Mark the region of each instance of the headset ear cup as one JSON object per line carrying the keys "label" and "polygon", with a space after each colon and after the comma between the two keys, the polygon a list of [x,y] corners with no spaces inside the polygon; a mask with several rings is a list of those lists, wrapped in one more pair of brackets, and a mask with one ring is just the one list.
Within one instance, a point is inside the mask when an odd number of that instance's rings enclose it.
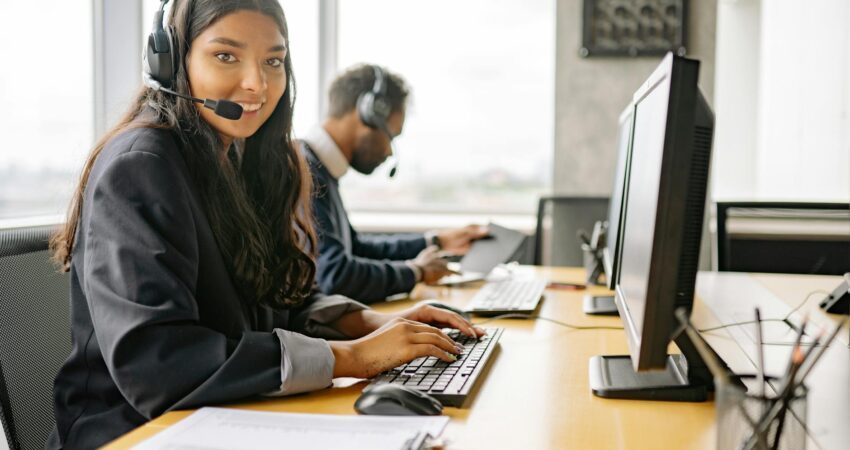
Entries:
{"label": "headset ear cup", "polygon": [[379,128],[379,124],[376,119],[373,108],[375,97],[372,92],[365,92],[358,98],[357,107],[358,112],[361,122],[371,128]]}
{"label": "headset ear cup", "polygon": [[373,96],[372,106],[371,110],[372,110],[375,121],[385,126],[391,112],[391,106],[384,96],[380,95]]}
{"label": "headset ear cup", "polygon": [[149,36],[145,56],[145,69],[152,79],[159,83],[162,87],[171,88],[175,77],[176,59],[170,26],[166,30],[154,30]]}
{"label": "headset ear cup", "polygon": [[375,73],[375,80],[371,91],[365,92],[358,97],[357,106],[358,113],[362,122],[371,128],[383,130],[387,129],[387,121],[391,112],[391,106],[386,98],[386,88],[384,80],[385,76],[382,70],[377,66],[372,66]]}

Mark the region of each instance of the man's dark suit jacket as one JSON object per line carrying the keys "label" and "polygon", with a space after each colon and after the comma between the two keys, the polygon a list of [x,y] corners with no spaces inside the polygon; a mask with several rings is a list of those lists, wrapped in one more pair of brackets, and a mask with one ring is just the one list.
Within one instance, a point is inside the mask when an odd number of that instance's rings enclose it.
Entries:
{"label": "man's dark suit jacket", "polygon": [[[54,390],[56,429],[47,444],[48,448],[95,448],[168,411],[232,401],[261,394],[296,392],[324,387],[332,375],[322,371],[324,385],[315,385],[320,361],[326,363],[328,354],[320,352],[325,342],[292,331],[301,331],[314,336],[345,338],[327,325],[346,313],[366,307],[343,297],[326,297],[316,292],[302,307],[279,311],[243,303],[235,290],[172,131],[144,128],[125,131],[111,140],[99,156],[88,179],[71,267],[71,292],[72,352],[56,378]],[[295,386],[282,385],[282,373],[288,373]]]}
{"label": "man's dark suit jacket", "polygon": [[362,236],[351,226],[339,192],[338,180],[333,177],[306,142],[301,141],[302,147],[313,175],[314,187],[314,212],[319,239],[318,281],[321,290],[327,294],[339,294],[367,303],[383,300],[389,296],[411,291],[416,283],[415,273],[403,262],[413,258],[427,246],[423,235],[398,235]]}

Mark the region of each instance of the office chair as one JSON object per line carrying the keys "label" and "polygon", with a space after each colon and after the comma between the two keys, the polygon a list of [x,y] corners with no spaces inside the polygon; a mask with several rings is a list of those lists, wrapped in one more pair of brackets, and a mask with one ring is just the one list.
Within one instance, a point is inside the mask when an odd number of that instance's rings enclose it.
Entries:
{"label": "office chair", "polygon": [[0,230],[0,417],[10,450],[42,449],[55,423],[53,408],[53,382],[61,365],[70,353],[69,280],[67,273],[59,273],[50,260],[48,248],[49,235],[58,228],[54,225]]}
{"label": "office chair", "polygon": [[764,202],[716,202],[718,270],[723,271],[841,275],[850,271],[850,203]]}
{"label": "office chair", "polygon": [[533,264],[538,265],[563,266],[583,266],[583,254],[577,232],[582,229],[590,236],[596,221],[606,220],[608,212],[609,197],[549,196],[544,196],[539,199],[537,214],[537,224],[534,239],[534,253]]}

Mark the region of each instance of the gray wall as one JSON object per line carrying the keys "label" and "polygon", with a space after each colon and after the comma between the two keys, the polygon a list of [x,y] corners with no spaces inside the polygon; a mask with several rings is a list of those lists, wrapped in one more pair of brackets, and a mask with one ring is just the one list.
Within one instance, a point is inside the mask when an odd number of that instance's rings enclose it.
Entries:
{"label": "gray wall", "polygon": [[[582,58],[577,55],[581,42],[583,0],[557,0],[555,107],[555,143],[553,192],[560,195],[610,195],[616,162],[617,118],[636,90],[658,64],[661,57],[628,58]],[[689,0],[687,56],[701,60],[700,85],[709,102],[713,104],[716,21],[716,0]]]}

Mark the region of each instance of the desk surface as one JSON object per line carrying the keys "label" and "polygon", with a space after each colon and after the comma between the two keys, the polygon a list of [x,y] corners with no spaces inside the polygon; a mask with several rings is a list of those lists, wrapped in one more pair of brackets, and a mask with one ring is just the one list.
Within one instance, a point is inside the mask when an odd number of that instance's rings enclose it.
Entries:
{"label": "desk surface", "polygon": [[[474,449],[517,448],[575,448],[638,449],[677,448],[714,448],[714,404],[613,400],[594,397],[588,386],[588,359],[597,354],[628,354],[625,337],[622,330],[571,330],[550,322],[506,319],[484,325],[505,327],[498,352],[478,391],[462,409],[446,408],[444,413],[452,418],[444,434],[450,448]],[[723,303],[715,298],[737,283],[762,289],[760,301],[776,304],[776,311],[787,310],[813,289],[830,289],[838,283],[840,277],[796,277],[736,274],[704,274],[698,283],[700,299],[695,304],[693,322],[702,328],[719,324],[712,305]],[[230,406],[243,409],[309,413],[354,414],[353,404],[366,382],[354,379],[336,379],[332,388],[304,395],[242,403]],[[587,292],[606,293],[600,287],[585,291],[548,290],[539,312],[541,316],[556,319],[577,325],[620,325],[619,318],[585,316],[581,310],[582,297]],[[708,334],[706,338],[735,371],[753,372],[753,366],[745,348],[726,329]],[[107,448],[114,449],[128,448],[187,416],[192,411],[178,411],[166,414],[114,441]],[[414,293],[414,299],[433,298],[462,307],[475,292],[475,288],[439,288],[419,287]],[[846,437],[827,419],[821,417],[815,429],[815,448],[840,448],[832,444]],[[828,370],[846,385],[850,377],[850,352],[844,332],[843,345],[829,350],[837,356],[827,363],[842,367]],[[554,281],[582,282],[584,272],[579,268],[522,268]],[[389,312],[409,307],[412,301],[399,301],[376,306],[377,310]],[[832,411],[850,421],[850,401],[842,401],[843,405],[833,405]],[[823,314],[816,320],[836,323],[838,318]],[[788,354],[783,346],[774,356],[778,360]],[[813,395],[813,403],[822,396]]]}

